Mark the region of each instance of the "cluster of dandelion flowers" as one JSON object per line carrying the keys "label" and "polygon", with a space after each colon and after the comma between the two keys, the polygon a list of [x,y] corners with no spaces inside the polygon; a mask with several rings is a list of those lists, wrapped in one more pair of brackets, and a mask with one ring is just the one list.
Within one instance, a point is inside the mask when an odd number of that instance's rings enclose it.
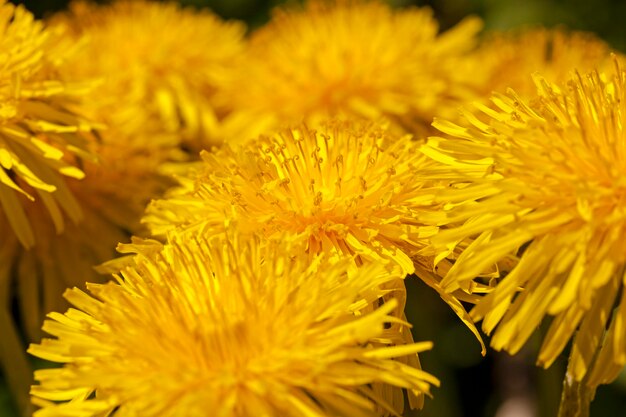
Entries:
{"label": "cluster of dandelion flowers", "polygon": [[536,87],[531,74],[538,72],[549,82],[562,83],[569,79],[572,68],[585,72],[598,68],[611,70],[610,46],[591,33],[571,31],[563,29],[534,28],[502,32],[494,32],[487,34],[476,52],[476,59],[482,63],[490,75],[489,80],[485,85],[485,94],[489,94],[493,91],[504,91],[511,87],[517,94],[525,98],[530,98],[536,96]]}
{"label": "cluster of dandelion flowers", "polygon": [[[65,364],[63,368],[36,371],[35,378],[41,384],[31,388],[34,399],[42,408],[34,416],[74,415],[87,417],[106,414],[156,416],[205,415],[208,409],[222,416],[264,415],[269,416],[371,416],[402,412],[402,389],[409,390],[412,397],[428,393],[430,386],[439,382],[424,371],[402,364],[394,359],[430,349],[431,343],[402,344],[384,325],[398,320],[388,315],[395,303],[391,301],[378,308],[372,307],[381,295],[377,288],[385,282],[400,277],[399,273],[374,264],[348,276],[348,262],[331,262],[321,256],[311,262],[305,257],[292,257],[281,251],[282,245],[265,246],[260,241],[217,238],[207,243],[204,239],[171,240],[161,251],[147,251],[135,257],[135,265],[122,271],[116,282],[89,286],[90,295],[75,289],[67,291],[66,296],[76,307],[65,314],[52,313],[43,328],[57,339],[46,339],[39,345],[31,345],[29,351],[39,357]],[[385,402],[385,390],[393,389],[399,404]]]}
{"label": "cluster of dandelion flowers", "polygon": [[[449,290],[465,286],[492,263],[507,258],[518,258],[518,263],[470,313],[476,320],[483,319],[483,328],[488,334],[495,330],[491,346],[514,353],[520,349],[545,316],[553,316],[539,355],[538,364],[548,367],[573,337],[569,371],[573,379],[592,387],[613,381],[626,361],[625,304],[623,288],[626,265],[625,144],[626,98],[624,73],[619,69],[613,73],[576,75],[565,85],[549,84],[537,76],[538,99],[528,102],[511,93],[493,96],[494,107],[478,106],[491,122],[484,123],[473,113],[467,113],[471,127],[461,127],[439,120],[435,125],[451,137],[433,139],[421,150],[459,174],[458,185],[440,194],[449,209],[439,223],[452,225],[433,238],[434,245],[441,250],[448,250],[468,238],[473,238],[440,284]],[[485,177],[471,180],[462,175],[464,169],[481,165],[485,168]]]}
{"label": "cluster of dandelion flowers", "polygon": [[25,8],[2,1],[0,5],[0,53],[2,57],[2,69],[0,79],[0,216],[6,220],[23,246],[32,247],[36,240],[25,208],[37,201],[46,207],[46,217],[52,221],[60,232],[63,228],[65,215],[75,222],[81,218],[80,207],[66,185],[66,178],[83,178],[84,174],[79,167],[80,159],[94,159],[87,150],[92,139],[90,135],[93,126],[77,111],[75,98],[86,93],[88,84],[62,81],[64,77],[59,72],[59,68],[70,52],[59,39],[59,32],[45,29],[43,23],[36,20]]}
{"label": "cluster of dandelion flowers", "polygon": [[[419,153],[419,146],[409,135],[399,136],[372,122],[344,121],[329,121],[314,129],[304,125],[288,128],[271,136],[262,136],[246,145],[236,147],[226,146],[214,153],[202,153],[203,167],[189,176],[181,178],[181,185],[170,191],[166,198],[154,201],[148,206],[144,220],[154,236],[168,233],[209,236],[222,234],[230,227],[235,227],[241,234],[256,233],[268,239],[277,239],[287,242],[302,242],[311,256],[323,253],[355,257],[358,264],[370,262],[393,263],[400,265],[405,274],[415,273],[430,286],[438,289],[438,277],[432,272],[432,259],[420,256],[420,251],[427,246],[427,239],[437,232],[437,228],[423,225],[419,217],[439,210],[431,201],[435,191],[446,186],[443,182],[421,181],[421,175],[433,175],[428,169],[436,165]],[[478,336],[474,327],[459,301],[452,295],[441,292],[443,298]]]}
{"label": "cluster of dandelion flowers", "polygon": [[243,52],[245,27],[242,23],[233,21],[226,22],[207,10],[184,8],[173,2],[162,2],[118,0],[106,5],[79,1],[70,4],[70,12],[57,15],[50,21],[54,26],[70,28],[75,40],[85,44],[79,51],[79,57],[68,70],[74,76],[99,78],[103,81],[91,102],[95,116],[104,116],[106,124],[122,129],[122,133],[137,135],[168,133],[196,151],[220,142],[216,130],[227,109],[218,106],[214,100],[215,91],[219,89],[231,67]]}
{"label": "cluster of dandelion flowers", "polygon": [[476,97],[482,73],[470,70],[475,63],[468,55],[475,45],[476,35],[481,26],[478,20],[470,18],[443,34],[438,34],[438,26],[429,8],[395,10],[383,2],[375,0],[320,1],[310,0],[303,6],[277,9],[269,23],[252,34],[246,56],[241,65],[234,68],[230,83],[223,89],[223,101],[232,105],[233,113],[226,119],[224,135],[230,140],[245,140],[276,128],[285,122],[293,123],[301,121],[314,122],[329,116],[349,116],[375,119],[384,116],[392,120],[394,125],[410,131],[429,129],[434,113],[448,115],[461,103]]}

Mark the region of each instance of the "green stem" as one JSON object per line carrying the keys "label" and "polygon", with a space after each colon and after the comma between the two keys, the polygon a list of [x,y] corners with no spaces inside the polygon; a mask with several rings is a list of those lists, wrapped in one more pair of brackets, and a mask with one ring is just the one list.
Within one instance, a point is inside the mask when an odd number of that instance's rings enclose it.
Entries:
{"label": "green stem", "polygon": [[569,357],[567,369],[564,378],[560,405],[557,417],[589,417],[590,413],[590,406],[595,394],[595,387],[589,386],[588,379],[597,362],[600,351],[604,343],[605,334],[597,344],[592,358],[588,365],[587,372],[581,381],[576,381],[570,370],[572,363],[574,351],[574,346]]}
{"label": "green stem", "polygon": [[[8,307],[10,303],[10,290],[11,274],[9,262],[0,262],[0,334],[0,372],[3,372],[13,399],[18,408],[20,416],[27,417],[32,415],[34,408],[30,401],[29,391],[33,375],[31,367],[26,355],[25,348]],[[9,242],[0,248],[0,259],[10,259],[14,256],[13,247]]]}
{"label": "green stem", "polygon": [[589,417],[590,405],[594,395],[594,390],[588,386],[584,381],[579,382],[574,379],[568,371],[565,375],[563,383],[563,387],[559,409],[558,417]]}

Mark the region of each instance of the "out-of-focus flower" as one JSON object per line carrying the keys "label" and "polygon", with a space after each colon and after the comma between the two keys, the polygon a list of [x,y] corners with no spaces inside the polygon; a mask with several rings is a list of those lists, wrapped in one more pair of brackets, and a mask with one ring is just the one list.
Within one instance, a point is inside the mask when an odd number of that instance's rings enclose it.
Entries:
{"label": "out-of-focus flower", "polygon": [[349,116],[370,119],[386,117],[396,126],[414,133],[428,131],[434,114],[449,116],[461,103],[476,97],[483,80],[481,71],[475,71],[477,62],[467,56],[476,43],[476,34],[482,26],[477,18],[469,18],[442,35],[430,9],[409,8],[397,11],[380,1],[370,0],[325,1],[311,0],[304,5],[276,10],[270,23],[253,33],[246,58],[233,71],[233,76],[223,91],[222,101],[233,107],[233,112],[227,119],[224,136],[231,141],[247,140],[281,127],[283,123],[316,122],[324,118]]}
{"label": "out-of-focus flower", "polygon": [[95,114],[106,117],[107,124],[132,135],[169,134],[177,141],[181,140],[196,152],[222,141],[216,135],[217,126],[225,110],[217,107],[214,101],[215,90],[223,83],[226,74],[243,51],[245,26],[237,21],[226,22],[207,10],[184,8],[173,2],[160,2],[119,0],[107,5],[79,1],[72,4],[70,11],[51,19],[54,25],[71,28],[76,40],[86,43],[72,69],[71,76],[100,78],[102,83],[92,102]]}
{"label": "out-of-focus flower", "polygon": [[[53,194],[67,214],[62,213],[50,197],[25,205],[25,217],[30,219],[30,233],[37,238],[37,244],[26,251],[11,234],[1,242],[0,260],[6,267],[0,269],[0,280],[17,313],[11,316],[12,308],[6,308],[6,319],[0,327],[8,336],[3,338],[7,375],[17,380],[12,386],[25,386],[31,374],[26,363],[10,359],[24,356],[20,344],[20,335],[31,340],[40,338],[40,324],[45,311],[64,309],[66,305],[61,296],[64,288],[99,280],[92,267],[114,257],[116,244],[127,240],[131,234],[143,234],[139,221],[147,203],[173,184],[163,172],[164,163],[184,160],[182,138],[189,147],[204,147],[204,139],[210,140],[215,116],[211,102],[213,91],[229,62],[241,48],[243,27],[237,23],[227,24],[207,12],[196,12],[171,4],[140,2],[117,2],[106,7],[76,2],[71,13],[55,16],[50,23],[50,31],[64,33],[52,39],[41,34],[43,44],[68,53],[64,56],[51,55],[58,78],[70,85],[74,79],[95,79],[97,84],[88,93],[74,98],[72,105],[102,126],[95,139],[81,149],[97,155],[98,160],[80,160],[80,181],[69,178]],[[47,123],[27,122],[50,130],[69,117],[56,110]],[[58,136],[67,140],[67,150],[73,151],[81,145],[68,127]],[[30,148],[40,147],[52,157],[59,158],[43,140],[34,141]],[[59,90],[46,93],[53,98],[64,93],[61,82],[49,85]],[[44,115],[47,96],[31,106]],[[30,63],[26,52],[15,49],[18,62]],[[0,233],[4,236],[12,223],[0,218]],[[70,174],[78,176],[55,159],[54,163]],[[17,35],[35,41],[39,38],[16,31]],[[31,60],[37,65],[43,60],[36,55]],[[40,89],[48,85],[40,81]],[[14,128],[13,136],[21,132]]]}
{"label": "out-of-focus flower", "polygon": [[534,97],[537,91],[533,78],[534,73],[539,72],[548,82],[563,83],[569,79],[573,68],[586,72],[597,68],[610,70],[612,65],[609,46],[593,34],[585,32],[570,32],[563,29],[529,28],[487,34],[476,54],[476,59],[483,64],[484,70],[490,73],[491,79],[485,84],[487,96],[494,91],[503,92],[510,87],[519,95],[525,98]]}
{"label": "out-of-focus flower", "polygon": [[24,247],[29,248],[35,244],[36,239],[24,207],[37,201],[45,206],[45,216],[52,219],[59,232],[63,230],[63,212],[74,222],[81,219],[81,209],[65,183],[67,178],[83,179],[84,175],[79,163],[81,159],[94,159],[88,152],[90,140],[89,134],[93,126],[76,110],[75,99],[88,91],[89,83],[63,82],[58,68],[71,51],[63,47],[57,32],[48,30],[21,6],[15,6],[3,0],[0,5],[0,217],[8,222],[16,237]]}
{"label": "out-of-focus flower", "polygon": [[[66,79],[91,78],[101,80],[94,90],[77,100],[77,106],[106,127],[98,133],[98,140],[90,144],[89,150],[98,156],[98,162],[87,161],[80,166],[87,177],[81,181],[66,181],[84,218],[76,225],[70,225],[62,234],[63,216],[55,210],[54,227],[45,218],[42,205],[31,205],[28,215],[34,222],[33,229],[41,242],[27,253],[20,249],[11,250],[12,257],[3,261],[13,266],[0,275],[0,279],[17,280],[19,316],[28,339],[38,338],[42,312],[63,308],[62,289],[96,279],[93,266],[113,258],[115,245],[133,234],[142,234],[139,220],[149,200],[158,196],[173,183],[162,171],[165,164],[184,159],[180,138],[209,138],[200,131],[209,126],[201,119],[212,114],[209,103],[214,86],[228,64],[241,48],[242,26],[236,23],[227,24],[208,12],[196,12],[173,4],[119,1],[107,6],[79,2],[73,4],[72,12],[52,18],[51,28],[71,33],[62,39],[64,48],[74,45],[72,57],[59,64]],[[5,242],[7,247],[17,243]],[[217,47],[209,47],[214,41]]]}
{"label": "out-of-focus flower", "polygon": [[[2,0],[0,4],[0,364],[21,412],[27,413],[28,403],[27,389],[31,372],[21,344],[21,331],[16,327],[12,314],[16,288],[18,299],[40,306],[39,287],[31,282],[38,271],[29,261],[34,246],[45,240],[38,232],[39,223],[51,230],[51,234],[61,233],[82,220],[84,215],[79,202],[70,185],[85,177],[83,165],[95,162],[92,147],[95,141],[92,132],[96,126],[82,110],[78,102],[90,92],[92,83],[65,79],[62,69],[65,61],[72,58],[74,48],[64,42],[60,30],[48,30],[25,9]],[[16,282],[16,276],[25,276],[26,282]],[[66,248],[55,248],[60,252]]]}
{"label": "out-of-focus flower", "polygon": [[[93,267],[114,257],[116,244],[126,241],[131,234],[142,235],[142,229],[139,220],[150,199],[160,196],[172,183],[169,177],[159,173],[159,165],[167,161],[169,156],[178,152],[178,148],[167,149],[141,142],[141,138],[127,138],[111,136],[111,132],[105,131],[98,144],[92,147],[99,157],[99,163],[84,162],[81,169],[87,174],[83,180],[66,180],[66,185],[75,199],[82,214],[80,221],[60,223],[64,230],[59,232],[60,226],[50,220],[45,205],[37,202],[28,205],[26,212],[37,240],[34,247],[26,250],[10,232],[2,242],[7,254],[0,258],[8,267],[0,271],[0,281],[6,281],[16,289],[15,307],[19,310],[19,325],[27,338],[33,340],[40,337],[40,323],[46,311],[63,308],[66,304],[60,295],[67,286],[82,285],[87,277],[92,281],[99,279]],[[7,221],[0,221],[0,232],[4,236],[9,227]]]}
{"label": "out-of-focus flower", "polygon": [[[49,207],[47,200],[27,205],[26,216],[31,222],[31,229],[38,238],[37,244],[28,250],[21,248],[16,240],[10,236],[3,242],[7,256],[1,260],[8,267],[0,272],[0,281],[5,281],[17,289],[16,305],[22,333],[31,341],[40,337],[40,325],[44,312],[66,308],[61,296],[63,288],[97,280],[93,266],[115,257],[115,245],[142,231],[139,220],[148,202],[172,185],[170,177],[161,172],[164,164],[184,159],[180,137],[176,135],[176,129],[185,130],[184,126],[168,124],[158,111],[157,98],[169,91],[171,102],[184,107],[193,103],[175,100],[169,81],[207,77],[205,73],[197,74],[187,68],[183,73],[183,62],[202,64],[200,46],[183,48],[187,55],[174,54],[177,39],[171,31],[155,30],[174,24],[183,26],[187,37],[213,30],[220,36],[234,36],[241,28],[224,25],[225,35],[219,30],[221,24],[216,17],[179,9],[176,5],[141,2],[119,2],[109,6],[99,6],[76,2],[73,14],[63,14],[52,19],[51,30],[63,32],[54,42],[61,50],[71,49],[72,55],[57,63],[59,77],[69,80],[87,78],[100,80],[95,88],[74,100],[74,105],[103,126],[86,149],[99,159],[81,161],[81,181],[69,179],[53,194],[66,203],[73,224],[66,224],[65,215],[55,206]],[[0,230],[6,230],[10,225],[0,220]],[[122,36],[122,25],[126,25],[126,36]],[[74,212],[81,214],[80,219],[73,219]],[[155,38],[154,33],[162,34],[164,39]],[[165,59],[168,53],[175,57]],[[147,42],[152,39],[152,48]]]}
{"label": "out-of-focus flower", "polygon": [[[415,273],[429,285],[439,291],[438,278],[433,271],[431,258],[420,256],[420,251],[428,245],[427,239],[437,233],[437,227],[423,225],[420,217],[438,210],[432,201],[434,193],[446,184],[420,180],[435,164],[419,152],[419,146],[409,135],[398,136],[373,123],[345,121],[332,121],[322,125],[316,130],[304,125],[286,129],[271,136],[263,136],[241,147],[226,146],[217,152],[202,154],[204,163],[199,172],[181,178],[181,186],[173,189],[165,199],[154,201],[148,208],[144,220],[155,235],[169,233],[206,236],[223,234],[230,226],[244,234],[257,233],[268,239],[278,239],[285,242],[302,242],[311,257],[322,253],[354,257],[359,265],[370,261],[399,264],[406,274]],[[478,336],[461,304],[453,295],[439,292],[444,299]]]}
{"label": "out-of-focus flower", "polygon": [[[372,264],[348,275],[349,260],[330,262],[324,257],[309,258],[287,256],[281,243],[267,246],[254,238],[241,243],[220,237],[208,243],[202,238],[173,240],[160,251],[148,251],[136,257],[135,266],[125,269],[114,283],[88,286],[92,296],[76,289],[66,291],[66,297],[77,307],[64,314],[52,313],[44,325],[45,331],[56,337],[31,346],[29,351],[38,357],[65,364],[63,368],[36,371],[35,378],[41,384],[32,388],[33,399],[43,407],[34,416],[99,416],[115,410],[115,416],[204,416],[208,411],[219,416],[374,416],[402,412],[402,389],[408,390],[410,399],[421,396],[439,381],[425,372],[395,360],[429,349],[431,342],[404,344],[386,324],[408,326],[388,314],[397,304],[392,300],[375,308],[381,296],[380,284],[401,278],[399,271]],[[385,391],[391,391],[397,403],[385,401]]]}
{"label": "out-of-focus flower", "polygon": [[[489,122],[479,121],[478,112],[467,112],[468,127],[461,127],[440,120],[435,125],[452,138],[432,138],[422,151],[441,162],[458,175],[458,184],[438,196],[448,209],[438,223],[452,225],[432,238],[435,246],[444,252],[471,237],[472,241],[458,258],[441,284],[450,291],[465,286],[495,262],[508,258],[518,258],[519,262],[471,312],[475,320],[483,319],[483,330],[493,332],[492,347],[513,353],[518,352],[546,315],[553,317],[539,355],[538,364],[548,367],[573,337],[569,372],[572,377],[593,387],[613,380],[626,362],[626,303],[624,299],[624,272],[626,265],[626,174],[625,144],[626,100],[624,72],[620,68],[612,73],[576,75],[565,85],[551,84],[536,76],[538,98],[530,101],[521,99],[513,93],[493,96],[493,108],[477,105]],[[483,165],[486,174],[479,179],[463,176],[463,170]]]}

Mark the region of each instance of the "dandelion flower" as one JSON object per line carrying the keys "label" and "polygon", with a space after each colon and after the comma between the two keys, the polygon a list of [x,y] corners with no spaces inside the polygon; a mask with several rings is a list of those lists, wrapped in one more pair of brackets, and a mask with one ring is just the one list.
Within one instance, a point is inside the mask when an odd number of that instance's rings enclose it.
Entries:
{"label": "dandelion flower", "polygon": [[[70,30],[67,23],[72,21],[66,16],[55,18],[50,30],[63,32],[55,42],[64,47],[73,46],[73,54],[58,64],[60,76],[68,79],[103,78],[97,87],[75,99],[74,104],[99,124],[97,139],[88,143],[88,151],[98,157],[97,161],[87,160],[81,162],[81,174],[87,176],[79,181],[71,178],[65,181],[64,194],[69,194],[82,218],[66,225],[65,216],[56,207],[48,208],[46,202],[27,205],[26,215],[31,221],[31,230],[38,238],[37,244],[27,250],[20,247],[16,239],[9,236],[3,243],[7,256],[0,258],[8,267],[0,272],[0,278],[16,289],[16,306],[19,313],[13,320],[28,340],[40,339],[40,323],[46,311],[63,309],[66,305],[61,296],[64,288],[99,279],[92,267],[115,256],[115,245],[142,231],[139,221],[147,203],[172,185],[171,180],[161,172],[164,163],[183,160],[180,139],[155,122],[146,107],[148,97],[129,92],[131,86],[148,90],[139,62],[127,71],[114,71],[109,67],[99,64],[115,62],[121,67],[121,49],[131,55],[133,48],[148,54],[155,49],[144,50],[135,45],[130,48],[103,48],[104,41],[96,33],[79,35]],[[137,3],[117,3],[109,8],[132,11],[137,9],[136,22],[144,7],[147,22],[151,13],[160,16],[178,10],[172,6],[154,4],[154,11],[149,4]],[[83,25],[107,32],[95,23],[97,7],[77,2],[75,7]],[[129,25],[129,33],[142,34],[145,39],[154,35],[141,32],[145,28]],[[9,226],[0,220],[0,232]],[[104,10],[98,19],[107,20]]]}
{"label": "dandelion flower", "polygon": [[587,73],[598,67],[610,70],[612,65],[609,46],[593,34],[584,32],[569,32],[563,29],[532,28],[505,32],[495,32],[488,34],[476,53],[478,59],[492,76],[486,84],[488,95],[493,91],[504,91],[511,87],[519,96],[530,98],[536,94],[536,88],[531,74],[538,72],[548,81],[562,83],[568,80],[572,67]]}
{"label": "dandelion flower", "polygon": [[246,56],[233,71],[233,77],[223,90],[223,101],[232,106],[233,112],[225,121],[226,138],[233,141],[246,140],[280,127],[281,123],[316,122],[324,118],[349,116],[369,119],[388,118],[397,126],[411,132],[428,130],[435,114],[446,115],[454,111],[459,104],[477,96],[482,72],[472,71],[476,63],[468,57],[474,47],[481,24],[478,19],[470,18],[441,35],[430,8],[411,8],[396,10],[380,1],[324,1],[310,0],[304,6],[277,9],[270,23],[252,34]]}
{"label": "dandelion flower", "polygon": [[81,209],[65,183],[67,178],[81,179],[85,175],[79,167],[80,160],[94,158],[87,151],[91,139],[89,134],[93,126],[76,109],[75,98],[85,94],[89,85],[85,83],[63,82],[58,69],[71,51],[65,48],[56,31],[46,30],[42,22],[35,20],[32,14],[21,6],[15,6],[5,1],[0,1],[0,98],[0,217],[5,218],[19,241],[26,248],[32,247],[36,240],[24,207],[36,200],[46,205],[46,218],[52,217],[59,231],[63,229],[62,212],[74,223],[81,218]]}
{"label": "dandelion flower", "polygon": [[[46,207],[42,204],[31,204],[26,211],[27,216],[32,219],[31,226],[38,240],[34,248],[26,249],[11,234],[1,243],[6,249],[6,256],[0,256],[7,268],[0,271],[0,280],[10,283],[16,290],[15,306],[19,312],[15,322],[28,339],[34,340],[40,337],[40,324],[45,312],[62,308],[66,305],[61,296],[65,287],[84,284],[86,276],[92,281],[100,279],[93,267],[114,257],[116,244],[127,240],[130,235],[144,233],[139,221],[144,210],[150,199],[160,196],[172,183],[168,176],[159,173],[159,165],[167,161],[167,149],[128,140],[123,144],[105,132],[99,144],[93,147],[99,156],[99,163],[86,162],[81,168],[87,175],[82,181],[70,180],[66,184],[78,203],[83,216],[79,222],[66,224],[61,233],[45,213]],[[10,227],[6,221],[0,221],[0,234]],[[170,149],[171,153],[177,153],[177,149]]]}
{"label": "dandelion flower", "polygon": [[[12,315],[13,290],[17,288],[17,298],[27,299],[23,294],[37,293],[37,286],[30,286],[35,271],[25,259],[32,255],[28,250],[41,241],[36,224],[43,224],[56,234],[72,227],[83,218],[82,208],[68,183],[80,181],[85,175],[82,166],[95,160],[91,150],[94,140],[92,133],[95,123],[86,118],[77,102],[90,91],[91,83],[63,79],[62,66],[74,53],[72,46],[64,42],[60,30],[48,30],[24,8],[0,0],[0,123],[0,353],[0,365],[21,411],[27,413],[28,401],[26,390],[30,381],[30,370],[21,343],[22,332],[15,325]],[[28,281],[15,283],[15,275],[24,275]],[[40,299],[28,299],[38,304]]]}
{"label": "dandelion flower", "polygon": [[302,124],[271,136],[261,136],[258,140],[241,147],[226,146],[215,153],[203,152],[203,168],[183,179],[180,187],[170,192],[171,197],[155,201],[149,206],[144,220],[154,235],[163,235],[171,229],[181,233],[211,235],[224,233],[232,222],[243,233],[259,233],[268,238],[287,233],[290,240],[306,242],[310,253],[339,252],[379,261],[390,259],[401,265],[406,273],[414,272],[412,256],[425,246],[424,236],[436,233],[435,227],[422,227],[418,221],[420,210],[429,210],[432,191],[427,184],[415,181],[415,173],[426,160],[418,151],[418,145],[411,142],[410,136],[398,137],[373,123],[332,121],[316,130]]}
{"label": "dandelion flower", "polygon": [[[538,364],[548,367],[573,338],[569,371],[574,379],[591,387],[612,381],[626,362],[626,304],[623,285],[626,263],[625,146],[626,98],[624,74],[620,68],[601,77],[596,71],[583,76],[576,73],[566,85],[550,84],[537,76],[538,99],[530,101],[521,99],[512,91],[505,95],[493,95],[493,107],[477,106],[491,122],[483,123],[476,114],[481,111],[465,113],[471,127],[460,127],[446,121],[437,121],[435,126],[452,137],[431,139],[422,151],[445,164],[458,175],[457,185],[439,195],[448,209],[440,224],[452,225],[433,237],[434,246],[444,251],[469,238],[473,239],[456,261],[441,284],[450,291],[465,286],[491,264],[504,258],[519,257],[518,263],[470,313],[476,320],[483,319],[483,330],[493,332],[492,347],[516,353],[546,316],[553,317],[539,354]],[[486,174],[480,179],[465,177],[462,172],[470,166],[473,170],[482,165]]]}
{"label": "dandelion flower", "polygon": [[219,142],[215,132],[224,111],[215,104],[213,95],[224,81],[225,75],[243,50],[245,26],[238,22],[225,22],[209,11],[184,8],[175,3],[119,0],[107,5],[84,2],[72,3],[70,12],[58,15],[52,21],[55,26],[71,28],[76,40],[87,43],[81,50],[79,64],[72,66],[72,75],[99,78],[103,82],[93,100],[94,111],[99,115],[106,114],[108,125],[124,129],[127,134],[152,132],[160,134],[169,133],[177,139],[182,138],[186,146],[199,150]]}
{"label": "dandelion flower", "polygon": [[378,285],[401,276],[378,265],[372,265],[347,278],[346,262],[330,263],[319,257],[312,264],[305,258],[291,258],[280,252],[281,245],[263,247],[254,239],[243,243],[219,238],[209,243],[202,239],[173,241],[160,252],[136,257],[136,266],[124,270],[114,283],[88,286],[91,296],[77,289],[66,291],[66,297],[76,306],[65,314],[52,313],[44,325],[45,331],[56,337],[31,346],[29,351],[36,356],[64,364],[63,368],[36,371],[35,378],[41,384],[32,388],[33,398],[43,408],[35,413],[36,417],[71,415],[84,417],[106,415],[115,410],[115,416],[204,416],[208,411],[218,416],[371,416],[402,412],[402,408],[394,409],[383,400],[381,387],[394,390],[396,397],[402,398],[402,389],[408,390],[411,397],[422,395],[439,382],[426,372],[394,360],[430,349],[432,343],[396,344],[396,334],[384,328],[387,323],[406,325],[387,315],[395,303],[391,301],[376,309],[363,310],[380,296],[375,290]]}
{"label": "dandelion flower", "polygon": [[[302,124],[271,136],[262,136],[257,140],[240,147],[225,146],[215,153],[202,153],[203,167],[197,172],[181,179],[181,186],[169,192],[170,196],[150,203],[144,220],[154,235],[162,235],[168,233],[209,236],[223,234],[231,225],[243,234],[257,233],[268,239],[303,243],[312,257],[320,253],[355,257],[359,264],[373,261],[400,265],[405,274],[415,273],[429,285],[438,290],[438,276],[432,271],[432,259],[420,256],[420,251],[427,246],[427,238],[436,233],[438,228],[422,225],[420,216],[439,209],[432,204],[433,193],[444,185],[421,181],[420,174],[429,169],[429,160],[419,153],[418,146],[409,135],[398,136],[373,123],[344,121],[331,121],[314,130]],[[444,299],[471,328],[475,331],[460,302],[452,295],[440,292]]]}
{"label": "dandelion flower", "polygon": [[[208,13],[195,13],[172,4],[140,2],[118,2],[106,7],[75,2],[72,13],[55,16],[51,26],[67,35],[60,40],[75,46],[73,56],[61,64],[64,78],[100,78],[99,86],[76,101],[77,105],[105,127],[98,132],[98,140],[90,144],[90,151],[98,155],[97,163],[87,161],[81,165],[86,177],[81,181],[66,181],[83,214],[82,221],[66,227],[62,234],[57,222],[62,224],[63,216],[54,217],[54,225],[44,219],[41,205],[31,205],[28,217],[35,219],[33,229],[41,242],[28,253],[18,248],[11,250],[12,256],[3,261],[14,267],[6,271],[7,281],[15,278],[22,329],[29,340],[40,338],[40,326],[43,312],[65,308],[61,295],[64,288],[97,279],[93,266],[113,258],[116,243],[127,240],[130,234],[143,234],[139,220],[147,203],[173,184],[162,172],[164,164],[184,160],[180,137],[193,124],[180,121],[173,124],[160,112],[158,103],[174,103],[176,107],[172,114],[190,118],[200,110],[192,99],[176,89],[185,77],[188,82],[181,87],[200,94],[202,80],[208,81],[211,71],[221,72],[223,68],[210,62],[229,59],[242,30],[237,24],[227,25]],[[209,43],[208,33],[215,32],[213,39],[223,39],[224,48],[207,48],[197,40],[177,54],[181,40],[195,36]],[[209,72],[190,72],[194,62]],[[175,25],[184,29],[173,31],[161,29]],[[16,243],[6,242],[7,247]]]}

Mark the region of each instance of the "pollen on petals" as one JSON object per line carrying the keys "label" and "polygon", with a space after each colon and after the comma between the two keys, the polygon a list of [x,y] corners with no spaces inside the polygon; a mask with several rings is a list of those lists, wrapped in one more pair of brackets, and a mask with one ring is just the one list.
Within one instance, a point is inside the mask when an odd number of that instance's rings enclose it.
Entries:
{"label": "pollen on petals", "polygon": [[437,191],[446,188],[448,182],[428,180],[435,164],[419,152],[419,143],[406,136],[399,136],[378,124],[370,122],[332,120],[315,127],[301,124],[238,146],[227,146],[215,152],[203,152],[203,166],[195,173],[181,179],[181,185],[171,190],[165,198],[152,201],[143,220],[155,235],[216,236],[232,227],[242,234],[261,234],[265,239],[302,243],[308,255],[350,256],[358,266],[371,262],[399,265],[406,274],[415,274],[438,292],[481,341],[480,336],[456,295],[442,293],[432,257],[421,252],[428,247],[428,240],[439,229],[423,220],[436,216],[440,208],[433,200]]}

